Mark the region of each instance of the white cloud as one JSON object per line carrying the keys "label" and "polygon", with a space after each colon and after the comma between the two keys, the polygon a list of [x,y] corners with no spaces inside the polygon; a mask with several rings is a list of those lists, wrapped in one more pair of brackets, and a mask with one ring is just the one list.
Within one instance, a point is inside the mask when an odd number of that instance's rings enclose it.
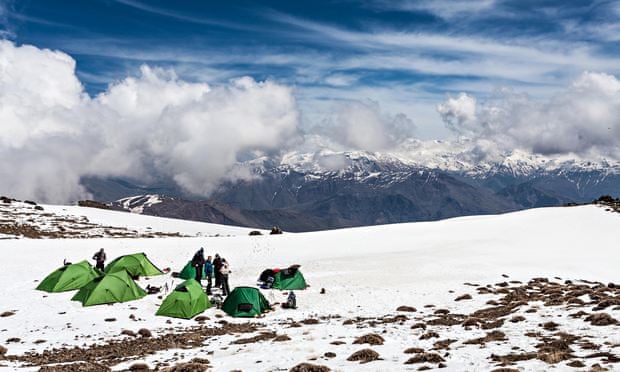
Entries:
{"label": "white cloud", "polygon": [[[329,150],[405,151],[414,136],[415,125],[406,115],[389,113],[376,102],[368,100],[342,101],[336,104],[322,124],[302,137],[298,131],[299,115],[292,88],[269,81],[259,82],[247,77],[234,80],[219,86],[183,81],[172,71],[143,66],[138,75],[115,82],[104,92],[94,98],[87,95],[75,74],[75,61],[65,53],[28,46],[16,46],[8,41],[0,41],[0,156],[5,160],[0,165],[0,194],[51,202],[65,202],[88,196],[79,183],[83,176],[120,176],[146,179],[153,175],[171,178],[191,194],[208,195],[223,181],[251,177],[247,170],[238,168],[237,160],[246,160],[258,153],[265,154],[294,149],[308,151]],[[449,97],[436,108],[450,129],[461,137],[464,155],[473,161],[498,156],[516,150],[546,154],[602,155],[620,160],[620,81],[612,75],[586,72],[560,93],[543,103],[503,88],[494,98],[483,101],[465,93]],[[323,156],[320,160],[327,167],[337,169],[344,165],[342,157]],[[435,145],[429,143],[432,148],[449,149],[458,142]]]}
{"label": "white cloud", "polygon": [[[427,32],[411,32],[377,28],[360,31],[352,30],[271,11],[269,19],[295,27],[289,33],[293,36],[321,45],[330,45],[338,48],[344,45],[355,53],[334,56],[326,61],[297,55],[296,63],[304,65],[310,61],[317,69],[326,70],[324,63],[328,64],[327,68],[336,68],[340,71],[359,69],[402,71],[443,76],[471,76],[520,82],[556,84],[568,76],[587,70],[618,71],[618,57],[601,52],[597,45],[569,38],[546,38],[538,36],[524,36],[500,39],[489,37],[482,37],[456,33],[446,34]],[[485,9],[494,7],[493,1],[460,1],[456,2],[434,2],[430,5],[412,4],[425,8],[448,9],[457,6],[470,14],[478,7]],[[295,28],[302,31],[296,33]]]}
{"label": "white cloud", "polygon": [[460,93],[456,99],[450,96],[441,104],[437,105],[437,109],[442,119],[450,129],[462,135],[465,134],[470,134],[471,130],[475,130],[477,128],[468,128],[473,122],[475,125],[476,115],[476,100],[475,98],[464,93]]}
{"label": "white cloud", "polygon": [[[10,42],[0,40],[0,120],[2,130],[0,132],[0,151],[3,160],[0,166],[0,176],[3,193],[45,200],[63,200],[84,193],[79,184],[79,174],[84,171],[83,152],[96,142],[96,138],[91,137],[91,129],[82,121],[76,121],[75,118],[82,114],[82,103],[87,98],[82,95],[82,87],[73,73],[75,62],[68,56],[62,53],[39,49],[30,46],[16,47]],[[83,141],[84,145],[75,140],[76,136]]]}
{"label": "white cloud", "polygon": [[413,122],[405,115],[401,113],[394,115],[383,112],[378,103],[371,101],[351,101],[337,105],[330,116],[318,131],[322,135],[328,137],[333,143],[341,145],[343,149],[377,151],[388,150],[395,147],[400,141],[412,137],[416,128]]}
{"label": "white cloud", "polygon": [[277,151],[297,133],[298,113],[291,89],[269,81],[257,82],[250,78],[233,79],[228,85],[212,87],[203,83],[191,83],[180,80],[173,72],[142,66],[140,76],[127,78],[111,85],[107,91],[92,99],[85,93],[75,74],[75,61],[64,53],[28,46],[17,46],[7,41],[0,41],[0,153],[5,160],[0,167],[0,185],[2,193],[14,196],[54,202],[64,202],[87,196],[78,181],[85,175],[148,177],[150,172],[170,177],[189,192],[204,195],[210,193],[223,179],[247,176],[233,167],[238,156],[253,150]]}
{"label": "white cloud", "polygon": [[451,0],[447,1],[443,0],[425,1],[412,1],[408,0],[398,1],[391,0],[387,1],[380,0],[375,2],[376,5],[387,9],[395,9],[407,11],[427,11],[442,18],[450,20],[456,17],[464,17],[472,15],[478,15],[483,12],[493,9],[496,4],[496,0]]}
{"label": "white cloud", "polygon": [[14,37],[14,32],[11,30],[11,26],[9,21],[11,2],[7,0],[0,0],[0,38],[7,38]]}
{"label": "white cloud", "polygon": [[507,89],[500,91],[498,97],[477,107],[473,98],[462,94],[456,100],[450,97],[442,104],[437,109],[448,126],[460,135],[466,135],[477,140],[491,141],[504,150],[518,149],[547,155],[572,153],[587,156],[604,156],[620,159],[620,81],[612,75],[601,73],[585,72],[564,90],[545,102],[532,101],[527,95],[517,94]]}
{"label": "white cloud", "polygon": [[337,87],[344,87],[349,86],[353,84],[358,81],[358,76],[350,74],[335,73],[335,74],[328,75],[325,79],[325,83]]}

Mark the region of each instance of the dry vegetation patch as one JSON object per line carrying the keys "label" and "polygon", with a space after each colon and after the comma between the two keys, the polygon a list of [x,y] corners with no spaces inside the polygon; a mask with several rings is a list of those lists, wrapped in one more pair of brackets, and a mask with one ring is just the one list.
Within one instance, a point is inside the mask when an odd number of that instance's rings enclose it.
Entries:
{"label": "dry vegetation patch", "polygon": [[355,352],[346,359],[349,361],[354,361],[362,363],[366,363],[381,359],[380,358],[380,354],[375,351],[367,348],[368,349],[363,349]]}
{"label": "dry vegetation patch", "polygon": [[367,334],[356,338],[353,344],[362,344],[379,345],[383,345],[384,341],[385,341],[383,337],[377,334],[373,333],[369,334]]}
{"label": "dry vegetation patch", "polygon": [[445,361],[439,354],[433,353],[421,353],[410,358],[404,363],[407,364],[430,363],[440,363]]}
{"label": "dry vegetation patch", "polygon": [[307,363],[301,363],[288,370],[291,372],[327,372],[331,371],[330,368],[326,367],[327,366],[318,365]]}

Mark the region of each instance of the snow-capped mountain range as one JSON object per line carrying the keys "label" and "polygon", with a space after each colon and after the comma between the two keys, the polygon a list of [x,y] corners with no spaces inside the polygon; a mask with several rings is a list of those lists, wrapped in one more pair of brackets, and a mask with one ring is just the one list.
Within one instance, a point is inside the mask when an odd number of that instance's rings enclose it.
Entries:
{"label": "snow-capped mountain range", "polygon": [[325,151],[308,153],[292,152],[276,157],[262,156],[237,164],[230,174],[244,175],[226,181],[208,198],[189,195],[170,181],[144,185],[134,180],[85,180],[85,185],[98,200],[110,202],[116,200],[115,206],[138,213],[264,228],[279,225],[290,231],[303,231],[330,228],[438,219],[473,214],[498,213],[528,208],[588,202],[602,195],[620,196],[620,163],[601,158],[595,161],[570,158],[553,158],[516,151],[503,157],[498,161],[473,159],[472,152],[462,152],[456,147],[453,152],[438,152],[425,148],[416,152],[396,153],[345,152]]}
{"label": "snow-capped mountain range", "polygon": [[605,175],[620,174],[620,162],[602,158],[595,160],[581,160],[574,157],[567,157],[554,158],[517,151],[504,155],[498,160],[472,159],[471,154],[454,153],[446,152],[441,153],[424,151],[405,153],[374,153],[362,151],[334,152],[329,150],[323,152],[307,153],[294,152],[288,153],[277,159],[263,157],[244,163],[253,166],[257,169],[277,168],[283,170],[292,170],[302,173],[327,174],[370,173],[381,171],[408,171],[412,169],[420,169],[439,170],[451,173],[464,174],[476,178],[484,178],[497,173],[506,173],[518,177],[527,177],[543,173],[581,172],[596,171]]}

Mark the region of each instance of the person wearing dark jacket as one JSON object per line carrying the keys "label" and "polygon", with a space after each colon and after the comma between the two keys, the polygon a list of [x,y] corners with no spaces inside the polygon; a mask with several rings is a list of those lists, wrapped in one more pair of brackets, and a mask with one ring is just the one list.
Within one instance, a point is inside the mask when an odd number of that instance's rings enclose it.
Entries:
{"label": "person wearing dark jacket", "polygon": [[207,295],[211,295],[212,283],[212,279],[214,268],[213,264],[212,263],[212,257],[208,256],[207,260],[205,262],[204,266],[204,270],[206,275],[207,283],[206,293]]}
{"label": "person wearing dark jacket", "polygon": [[102,247],[99,251],[94,254],[93,258],[96,262],[96,269],[98,269],[102,271],[104,270],[104,264],[106,259],[106,255],[103,248]]}
{"label": "person wearing dark jacket", "polygon": [[221,275],[220,270],[222,266],[222,260],[219,254],[216,254],[213,263],[215,279],[215,287],[220,289],[221,285]]}
{"label": "person wearing dark jacket", "polygon": [[192,265],[195,270],[195,277],[196,281],[201,282],[202,278],[203,268],[205,263],[204,252],[203,248],[201,247],[195,254],[192,259]]}

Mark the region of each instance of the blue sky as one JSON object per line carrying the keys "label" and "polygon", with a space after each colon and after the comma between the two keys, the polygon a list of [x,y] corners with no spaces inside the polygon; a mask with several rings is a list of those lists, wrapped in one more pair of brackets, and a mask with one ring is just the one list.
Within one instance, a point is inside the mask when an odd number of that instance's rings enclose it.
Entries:
{"label": "blue sky", "polygon": [[406,0],[332,1],[155,1],[135,0],[46,1],[42,0],[0,1],[0,34],[17,43],[62,50],[77,60],[77,74],[91,96],[104,91],[109,83],[137,74],[142,64],[174,69],[182,79],[218,84],[247,74],[258,80],[269,79],[294,87],[305,123],[318,122],[336,101],[373,100],[388,112],[406,114],[417,125],[421,139],[446,136],[448,132],[441,123],[435,107],[449,94],[468,93],[480,98],[491,97],[497,88],[508,87],[540,99],[547,99],[584,71],[604,72],[618,76],[620,68],[620,3],[612,1],[410,1]]}

